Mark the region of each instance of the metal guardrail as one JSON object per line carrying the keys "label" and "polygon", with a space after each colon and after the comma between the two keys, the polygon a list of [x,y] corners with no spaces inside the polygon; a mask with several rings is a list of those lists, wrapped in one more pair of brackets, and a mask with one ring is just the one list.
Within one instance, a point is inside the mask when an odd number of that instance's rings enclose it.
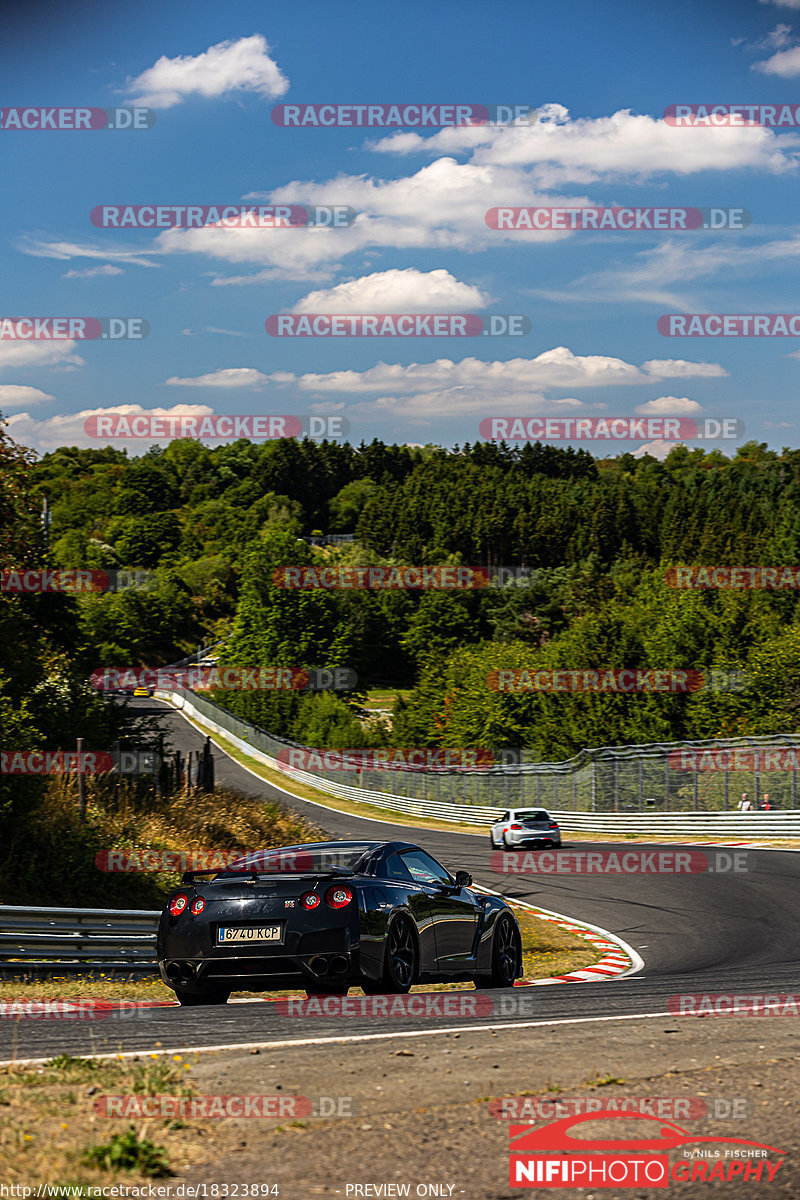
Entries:
{"label": "metal guardrail", "polygon": [[98,970],[114,971],[133,970],[147,972],[156,970],[156,952],[155,937],[160,911],[0,905],[0,974],[52,971],[76,972]]}
{"label": "metal guardrail", "polygon": [[[561,807],[549,797],[527,795],[520,777],[537,779],[536,764],[493,772],[481,772],[481,781],[498,797],[495,805],[435,800],[348,785],[326,776],[290,768],[259,747],[259,742],[275,748],[287,744],[244,722],[203,697],[184,689],[179,692],[156,691],[156,696],[171,702],[208,733],[221,735],[254,760],[290,778],[330,794],[402,814],[434,818],[450,822],[489,825],[508,808],[525,804],[546,806],[565,831],[584,831],[602,834],[631,832],[682,837],[713,837],[750,840],[755,837],[800,837],[800,809],[792,808],[779,811],[661,811],[627,812],[610,809],[595,812]],[[651,747],[618,748],[636,763],[638,751],[649,751]],[[422,771],[407,774],[410,787]],[[615,759],[614,774],[618,774],[618,763]],[[593,792],[599,786],[595,778]]]}

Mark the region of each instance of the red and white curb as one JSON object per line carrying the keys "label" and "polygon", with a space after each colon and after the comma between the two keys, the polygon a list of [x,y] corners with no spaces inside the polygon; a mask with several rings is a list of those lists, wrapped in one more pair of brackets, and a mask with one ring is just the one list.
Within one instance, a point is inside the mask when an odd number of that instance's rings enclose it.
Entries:
{"label": "red and white curb", "polygon": [[581,922],[529,903],[505,896],[499,892],[481,886],[473,889],[501,897],[513,906],[525,908],[536,916],[592,943],[597,949],[606,951],[599,961],[590,967],[562,975],[530,980],[518,980],[514,986],[543,986],[563,983],[594,982],[636,974],[645,967],[644,961],[634,948],[617,936],[602,928],[585,922]]}

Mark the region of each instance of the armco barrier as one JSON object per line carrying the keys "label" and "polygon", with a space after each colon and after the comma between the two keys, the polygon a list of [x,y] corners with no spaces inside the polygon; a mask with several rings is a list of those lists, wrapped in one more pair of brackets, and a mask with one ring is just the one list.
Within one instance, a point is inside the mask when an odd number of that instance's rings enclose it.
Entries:
{"label": "armco barrier", "polygon": [[160,915],[159,911],[17,906],[0,905],[0,974],[39,973],[56,968],[59,972],[104,971],[114,972],[135,970],[148,973],[156,970],[156,953],[155,936]]}
{"label": "armco barrier", "polygon": [[[179,692],[156,691],[155,696],[170,702],[206,732],[220,735],[256,761],[297,781],[332,795],[407,815],[432,818],[450,822],[489,825],[517,801],[523,786],[508,788],[513,776],[511,768],[483,773],[482,778],[498,793],[496,805],[464,804],[446,802],[345,785],[333,779],[279,765],[275,757],[254,745],[255,735],[271,739],[277,747],[283,743],[233,716],[206,699],[184,689]],[[612,811],[588,812],[548,807],[563,831],[664,836],[714,838],[719,840],[800,837],[800,810],[733,812],[718,811],[644,812],[635,813]],[[529,768],[513,768],[518,780]],[[542,801],[526,799],[522,802],[534,805]],[[221,713],[224,724],[213,719]]]}

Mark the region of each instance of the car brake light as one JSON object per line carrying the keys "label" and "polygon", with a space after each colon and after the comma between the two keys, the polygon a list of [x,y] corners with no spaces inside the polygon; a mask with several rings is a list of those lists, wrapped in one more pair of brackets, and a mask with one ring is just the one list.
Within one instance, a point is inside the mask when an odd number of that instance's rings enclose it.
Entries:
{"label": "car brake light", "polygon": [[205,899],[201,897],[197,897],[191,904],[190,909],[191,914],[196,916],[203,912],[204,908],[206,907],[206,903]]}
{"label": "car brake light", "polygon": [[339,885],[331,888],[326,893],[326,901],[329,906],[336,909],[344,907],[352,901],[353,897],[352,890],[348,887]]}
{"label": "car brake light", "polygon": [[320,896],[315,892],[308,892],[301,897],[300,904],[303,909],[312,910],[319,906],[321,902]]}
{"label": "car brake light", "polygon": [[173,916],[179,916],[185,909],[188,902],[188,896],[183,893],[179,893],[170,900],[168,907],[169,912]]}
{"label": "car brake light", "polygon": [[551,822],[549,828],[552,829],[558,829],[559,827],[556,822]]}
{"label": "car brake light", "polygon": [[509,829],[514,830],[518,830],[522,829],[522,825],[518,823],[514,823],[509,826]]}

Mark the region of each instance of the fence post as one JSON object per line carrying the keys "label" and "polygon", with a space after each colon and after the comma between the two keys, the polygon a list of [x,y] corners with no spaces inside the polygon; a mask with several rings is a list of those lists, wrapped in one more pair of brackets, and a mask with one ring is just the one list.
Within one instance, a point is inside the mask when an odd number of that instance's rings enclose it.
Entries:
{"label": "fence post", "polygon": [[597,762],[595,758],[592,758],[591,763],[592,770],[591,781],[591,811],[596,813],[597,783]]}
{"label": "fence post", "polygon": [[81,820],[85,820],[86,814],[86,799],[85,776],[83,770],[83,763],[82,759],[83,751],[83,738],[77,738],[76,744],[77,748],[78,786],[79,814]]}
{"label": "fence post", "polygon": [[754,771],[755,785],[754,800],[755,800],[754,807],[757,811],[759,807],[760,789],[760,758],[759,751],[755,749],[754,758]]}
{"label": "fence post", "polygon": [[639,811],[643,812],[643,756],[639,754],[638,767],[639,791]]}
{"label": "fence post", "polygon": [[613,774],[614,784],[614,811],[619,813],[619,758],[615,755],[613,760],[614,766]]}
{"label": "fence post", "polygon": [[664,802],[664,812],[670,812],[670,784],[669,761],[669,753],[667,752],[664,757],[665,769]]}

